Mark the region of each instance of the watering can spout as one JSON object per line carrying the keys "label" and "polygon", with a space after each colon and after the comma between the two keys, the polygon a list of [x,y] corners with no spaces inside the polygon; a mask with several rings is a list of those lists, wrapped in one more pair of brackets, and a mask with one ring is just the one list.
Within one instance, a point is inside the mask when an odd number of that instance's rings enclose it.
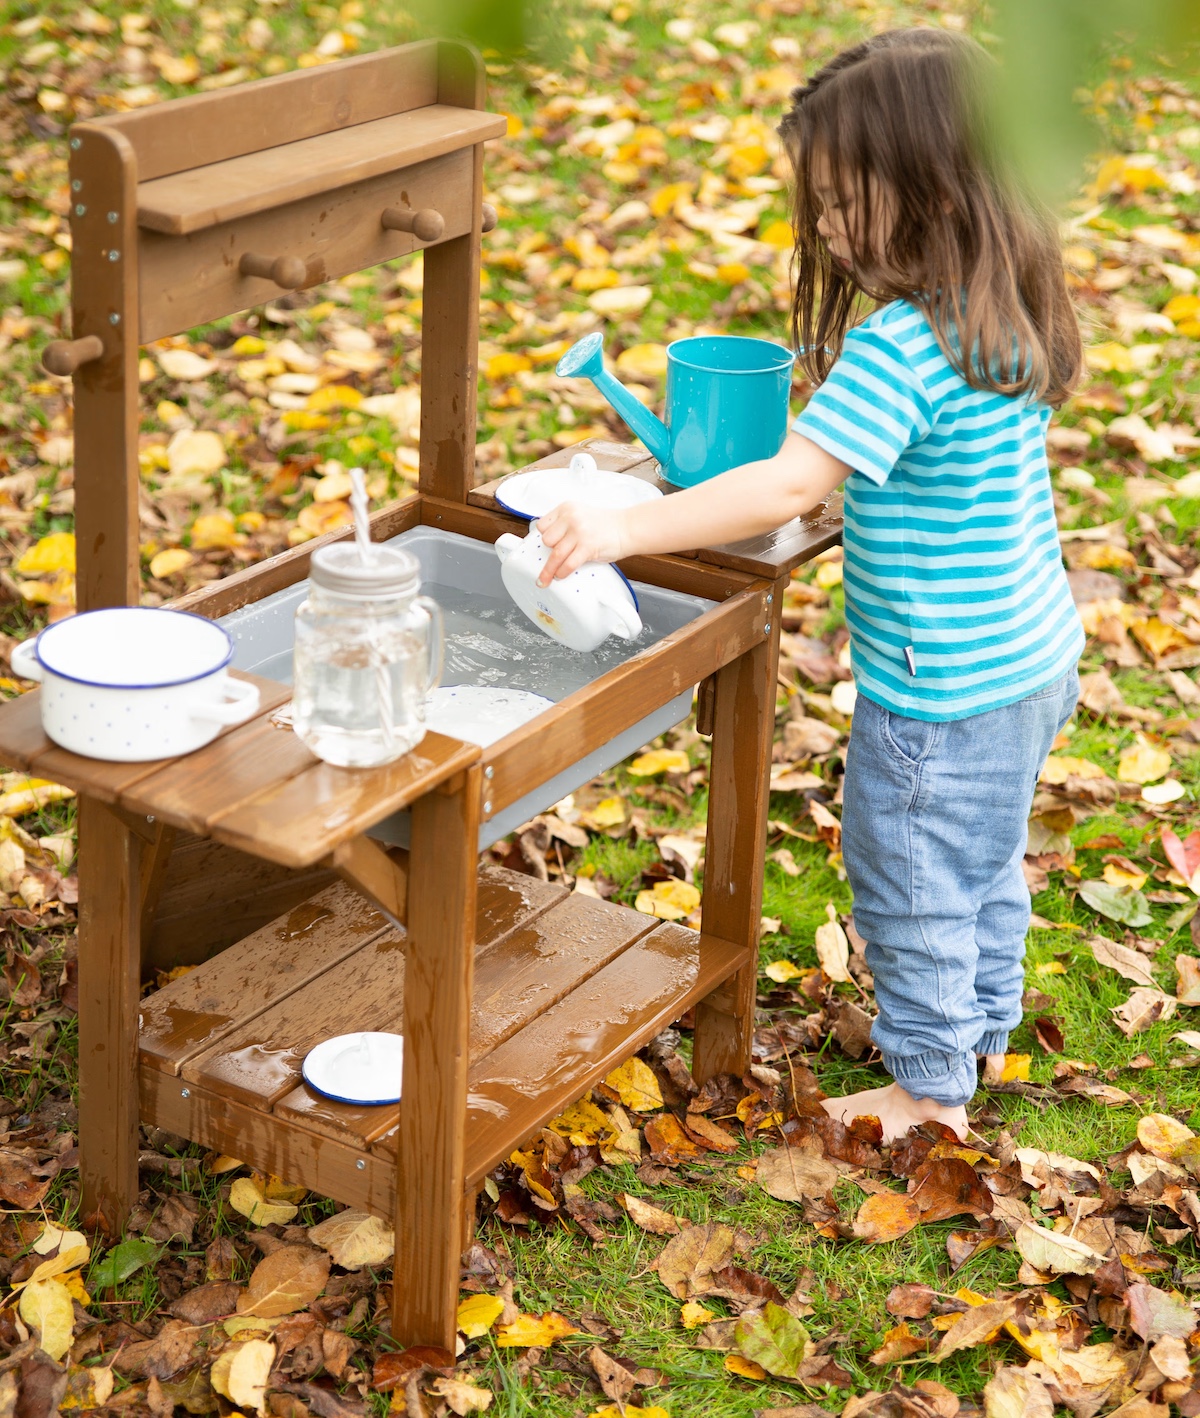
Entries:
{"label": "watering can spout", "polygon": [[666,425],[625,389],[623,385],[603,368],[603,336],[598,332],[593,332],[580,340],[565,353],[557,363],[556,374],[561,377],[588,377],[635,434],[664,466],[670,460],[671,438]]}

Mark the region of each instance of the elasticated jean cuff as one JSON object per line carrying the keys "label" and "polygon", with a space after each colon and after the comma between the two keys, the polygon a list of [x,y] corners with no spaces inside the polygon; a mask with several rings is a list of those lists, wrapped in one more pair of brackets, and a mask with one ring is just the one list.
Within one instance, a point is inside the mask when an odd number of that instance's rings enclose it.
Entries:
{"label": "elasticated jean cuff", "polygon": [[885,1051],[882,1056],[884,1065],[895,1080],[915,1099],[927,1098],[941,1105],[950,1107],[965,1105],[976,1091],[977,1077],[974,1053],[950,1054],[932,1052],[914,1056],[893,1055]]}
{"label": "elasticated jean cuff", "polygon": [[1009,1040],[1009,1031],[991,1031],[984,1034],[975,1047],[975,1053],[979,1056],[1006,1054]]}

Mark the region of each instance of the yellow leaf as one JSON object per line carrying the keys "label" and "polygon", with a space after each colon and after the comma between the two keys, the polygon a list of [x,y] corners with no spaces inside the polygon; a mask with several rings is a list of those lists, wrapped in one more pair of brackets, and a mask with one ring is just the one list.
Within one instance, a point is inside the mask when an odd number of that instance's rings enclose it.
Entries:
{"label": "yellow leaf", "polygon": [[261,1339],[251,1339],[223,1350],[212,1364],[209,1377],[213,1388],[241,1408],[251,1407],[261,1414],[265,1412],[265,1388],[276,1356],[276,1347],[273,1342]]}
{"label": "yellow leaf", "polygon": [[33,1244],[32,1249],[34,1253],[44,1255],[57,1249],[60,1254],[82,1247],[88,1247],[89,1243],[86,1236],[82,1232],[66,1230],[47,1220],[44,1224],[42,1232]]}
{"label": "yellow leaf", "polygon": [[620,274],[611,268],[585,268],[577,271],[571,280],[571,288],[578,291],[594,291],[618,286],[620,282]]}
{"label": "yellow leaf", "polygon": [[1110,884],[1119,887],[1129,886],[1134,890],[1140,890],[1147,880],[1147,874],[1139,871],[1130,872],[1122,869],[1114,863],[1110,862],[1104,867],[1103,879]]}
{"label": "yellow leaf", "polygon": [[1171,768],[1171,756],[1166,751],[1143,743],[1126,750],[1119,760],[1117,775],[1118,781],[1145,784],[1163,778]]}
{"label": "yellow leaf", "polygon": [[74,573],[76,569],[76,554],[75,535],[70,532],[56,532],[42,538],[33,546],[26,550],[16,563],[15,569],[20,575],[35,575],[64,571]]}
{"label": "yellow leaf", "polygon": [[346,1269],[360,1270],[365,1266],[391,1265],[394,1251],[394,1231],[377,1217],[361,1211],[347,1208],[308,1230],[309,1240],[325,1249],[335,1263]]}
{"label": "yellow leaf", "polygon": [[456,1378],[440,1376],[432,1384],[434,1392],[441,1396],[454,1414],[463,1415],[485,1411],[493,1403],[494,1395],[491,1390]]}
{"label": "yellow leaf", "polygon": [[1192,320],[1200,316],[1200,295],[1192,294],[1180,294],[1171,298],[1161,312],[1173,321]]}
{"label": "yellow leaf", "polygon": [[158,553],[152,558],[149,568],[151,575],[157,578],[169,578],[178,574],[192,564],[193,560],[192,554],[189,550],[177,547],[167,549]]}
{"label": "yellow leaf", "polygon": [[628,767],[627,772],[633,777],[646,777],[655,776],[661,773],[680,773],[689,771],[691,765],[687,753],[681,750],[654,749],[636,758]]}
{"label": "yellow leaf", "polygon": [[680,1320],[685,1328],[692,1329],[700,1327],[714,1320],[718,1317],[715,1312],[710,1311],[697,1301],[689,1301],[681,1307]]}
{"label": "yellow leaf", "polygon": [[185,381],[193,381],[203,379],[214,372],[217,367],[216,361],[205,358],[194,351],[184,348],[161,350],[157,356],[160,366],[169,378]]}
{"label": "yellow leaf", "polygon": [[284,412],[282,421],[288,430],[297,431],[311,431],[328,429],[331,425],[331,420],[327,415],[304,409],[292,409]]}
{"label": "yellow leaf", "polygon": [[242,532],[251,533],[259,531],[266,524],[266,517],[261,511],[251,510],[239,514],[236,520],[237,529]]}
{"label": "yellow leaf", "polygon": [[305,407],[310,411],[324,412],[338,408],[357,409],[363,401],[364,396],[360,390],[347,384],[329,384],[317,389],[308,396]]}
{"label": "yellow leaf", "polygon": [[700,892],[693,886],[678,879],[667,882],[657,882],[652,890],[639,892],[635,901],[636,909],[646,914],[669,920],[682,920],[700,905]]}
{"label": "yellow leaf", "polygon": [[84,1286],[82,1276],[78,1270],[72,1270],[61,1278],[71,1297],[85,1307],[91,1304],[91,1297]]}
{"label": "yellow leaf", "polygon": [[653,288],[647,285],[636,284],[594,291],[588,299],[589,307],[600,314],[616,318],[622,318],[640,313],[650,301],[653,295]]}
{"label": "yellow leaf", "polygon": [[471,1296],[459,1304],[457,1314],[457,1327],[468,1338],[477,1338],[488,1332],[505,1308],[504,1300],[496,1296],[480,1293]]}
{"label": "yellow leaf", "polygon": [[574,1145],[589,1146],[614,1137],[618,1131],[608,1116],[592,1101],[585,1099],[573,1104],[546,1124],[550,1130],[572,1141]]}
{"label": "yellow leaf", "polygon": [[1129,622],[1131,633],[1156,659],[1176,649],[1191,649],[1193,643],[1179,627],[1164,621],[1157,616],[1131,618]]}
{"label": "yellow leaf", "polygon": [[349,498],[353,490],[353,484],[348,470],[338,466],[319,479],[313,490],[314,503],[326,503],[343,501]]}
{"label": "yellow leaf", "polygon": [[626,810],[624,801],[619,797],[613,796],[602,800],[593,808],[581,815],[581,820],[584,824],[597,830],[620,825],[626,820]]}
{"label": "yellow leaf", "polygon": [[827,590],[843,583],[843,561],[830,561],[821,564],[818,568],[815,579],[816,584],[823,589]]}
{"label": "yellow leaf", "polygon": [[532,369],[532,361],[528,356],[511,352],[502,352],[492,356],[487,362],[484,369],[485,378],[490,382],[496,382],[511,377],[517,373]]}
{"label": "yellow leaf", "polygon": [[676,182],[659,189],[648,198],[651,211],[655,217],[660,218],[677,211],[678,206],[690,198],[694,190],[694,184],[687,182]]}
{"label": "yellow leaf", "polygon": [[214,432],[207,430],[181,429],[173,434],[167,449],[168,466],[172,477],[178,478],[211,476],[224,467],[227,461],[227,454],[221,438]]}
{"label": "yellow leaf", "polygon": [[778,960],[768,964],[763,971],[766,976],[775,982],[783,984],[792,979],[802,976],[805,972],[788,960]]}
{"label": "yellow leaf", "polygon": [[787,250],[793,248],[795,241],[795,233],[789,222],[777,220],[770,223],[760,235],[758,240],[779,250]]}
{"label": "yellow leaf", "polygon": [[76,586],[74,574],[68,571],[59,571],[50,580],[28,581],[19,583],[19,588],[22,598],[29,603],[61,607],[74,607],[76,603]]}
{"label": "yellow leaf", "polygon": [[[260,336],[244,335],[237,339],[227,352],[233,357],[238,359],[261,354],[267,349],[266,343]],[[311,317],[312,313],[311,309],[306,313]]]}
{"label": "yellow leaf", "polygon": [[1134,361],[1129,348],[1115,341],[1109,341],[1087,349],[1085,353],[1086,363],[1089,370],[1100,373],[1110,372],[1123,373],[1132,373],[1135,367]]}
{"label": "yellow leaf", "polygon": [[554,1312],[546,1312],[540,1317],[528,1314],[521,1314],[511,1324],[498,1328],[495,1332],[498,1347],[545,1347],[562,1338],[580,1331],[564,1317]]}
{"label": "yellow leaf", "polygon": [[738,1353],[732,1353],[727,1355],[724,1361],[724,1367],[729,1372],[745,1378],[757,1381],[764,1381],[767,1377],[767,1372],[762,1366]]}
{"label": "yellow leaf", "polygon": [[297,518],[297,525],[305,532],[313,536],[319,536],[340,526],[350,524],[354,519],[348,503],[343,501],[332,501],[321,503],[315,502],[302,510]]}
{"label": "yellow leaf", "polygon": [[1137,1129],[1138,1140],[1147,1151],[1164,1160],[1172,1161],[1178,1148],[1195,1136],[1191,1129],[1171,1116],[1163,1114],[1151,1114],[1140,1119]]}
{"label": "yellow leaf", "polygon": [[1041,976],[1048,975],[1062,975],[1067,973],[1067,967],[1063,962],[1055,960],[1038,964],[1035,968],[1035,973]]}
{"label": "yellow leaf", "polygon": [[67,1288],[59,1279],[31,1280],[24,1286],[19,1304],[19,1312],[22,1319],[37,1331],[39,1347],[53,1360],[60,1361],[70,1348],[74,1321],[72,1298]]}
{"label": "yellow leaf", "polygon": [[664,1102],[656,1076],[644,1061],[634,1056],[608,1074],[604,1082],[619,1094],[622,1104],[634,1112],[649,1112],[663,1108]]}
{"label": "yellow leaf", "polygon": [[225,510],[198,517],[191,527],[191,537],[192,547],[196,550],[221,549],[229,549],[239,544],[240,538],[236,530],[233,515]]}
{"label": "yellow leaf", "polygon": [[616,361],[618,370],[627,375],[642,379],[656,379],[665,376],[667,369],[667,353],[665,345],[654,343],[643,343],[630,346],[621,352]]}
{"label": "yellow leaf", "polygon": [[1089,760],[1069,756],[1051,755],[1047,759],[1040,776],[1040,781],[1053,785],[1065,783],[1068,777],[1073,776],[1085,779],[1101,779],[1107,776],[1102,768]]}
{"label": "yellow leaf", "polygon": [[287,1224],[296,1216],[298,1209],[294,1204],[268,1201],[260,1188],[251,1178],[243,1177],[233,1181],[229,1199],[231,1206],[258,1226],[273,1224]]}
{"label": "yellow leaf", "polygon": [[717,266],[717,279],[731,285],[736,285],[748,279],[750,272],[749,266],[742,262],[726,262]]}
{"label": "yellow leaf", "polygon": [[1030,1054],[1005,1054],[1001,1078],[1001,1082],[1029,1081],[1031,1058]]}
{"label": "yellow leaf", "polygon": [[[14,1284],[14,1290],[33,1284],[47,1281],[76,1270],[87,1263],[91,1250],[85,1239],[84,1244],[75,1244],[50,1259],[39,1264],[24,1281]],[[68,1233],[72,1235],[79,1233]]]}

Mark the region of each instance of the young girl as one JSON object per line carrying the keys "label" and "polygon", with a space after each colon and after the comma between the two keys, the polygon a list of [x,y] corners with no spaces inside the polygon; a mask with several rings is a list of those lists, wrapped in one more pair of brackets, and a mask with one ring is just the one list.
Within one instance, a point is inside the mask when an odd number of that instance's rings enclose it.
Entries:
{"label": "young girl", "polygon": [[857,700],[844,781],[843,853],[879,1007],[871,1036],[894,1083],[825,1103],[835,1117],[876,1114],[888,1139],[932,1118],[965,1135],[978,1057],[1000,1056],[1021,1016],[1022,962],[1031,904],[1021,869],[1028,814],[1040,767],[1077,701],[1076,663],[1084,640],[1061,563],[1045,448],[1049,409],[1065,400],[1081,367],[1081,342],[1065,286],[1055,229],[1008,178],[989,138],[984,95],[992,63],[975,43],[939,30],[888,32],[845,51],[797,90],[780,130],[796,172],[793,338],[816,391],[775,457],[745,465],[668,498],[614,513],[565,503],[537,524],[551,552],[542,582],[586,563],[692,548],[764,534],[821,503],[840,483],[845,487],[844,588]]}

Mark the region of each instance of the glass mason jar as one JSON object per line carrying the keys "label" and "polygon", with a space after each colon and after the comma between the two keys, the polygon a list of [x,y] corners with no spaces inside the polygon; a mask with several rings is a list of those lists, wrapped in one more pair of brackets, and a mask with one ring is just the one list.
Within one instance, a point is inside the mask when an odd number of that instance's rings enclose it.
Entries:
{"label": "glass mason jar", "polygon": [[311,559],[309,596],[296,611],[293,688],[294,730],[313,752],[331,764],[350,767],[376,766],[394,761],[415,747],[425,735],[424,700],[441,675],[443,649],[442,615],[435,601],[418,595],[420,570],[416,557],[398,548],[377,545],[366,560],[352,540],[319,549]]}

